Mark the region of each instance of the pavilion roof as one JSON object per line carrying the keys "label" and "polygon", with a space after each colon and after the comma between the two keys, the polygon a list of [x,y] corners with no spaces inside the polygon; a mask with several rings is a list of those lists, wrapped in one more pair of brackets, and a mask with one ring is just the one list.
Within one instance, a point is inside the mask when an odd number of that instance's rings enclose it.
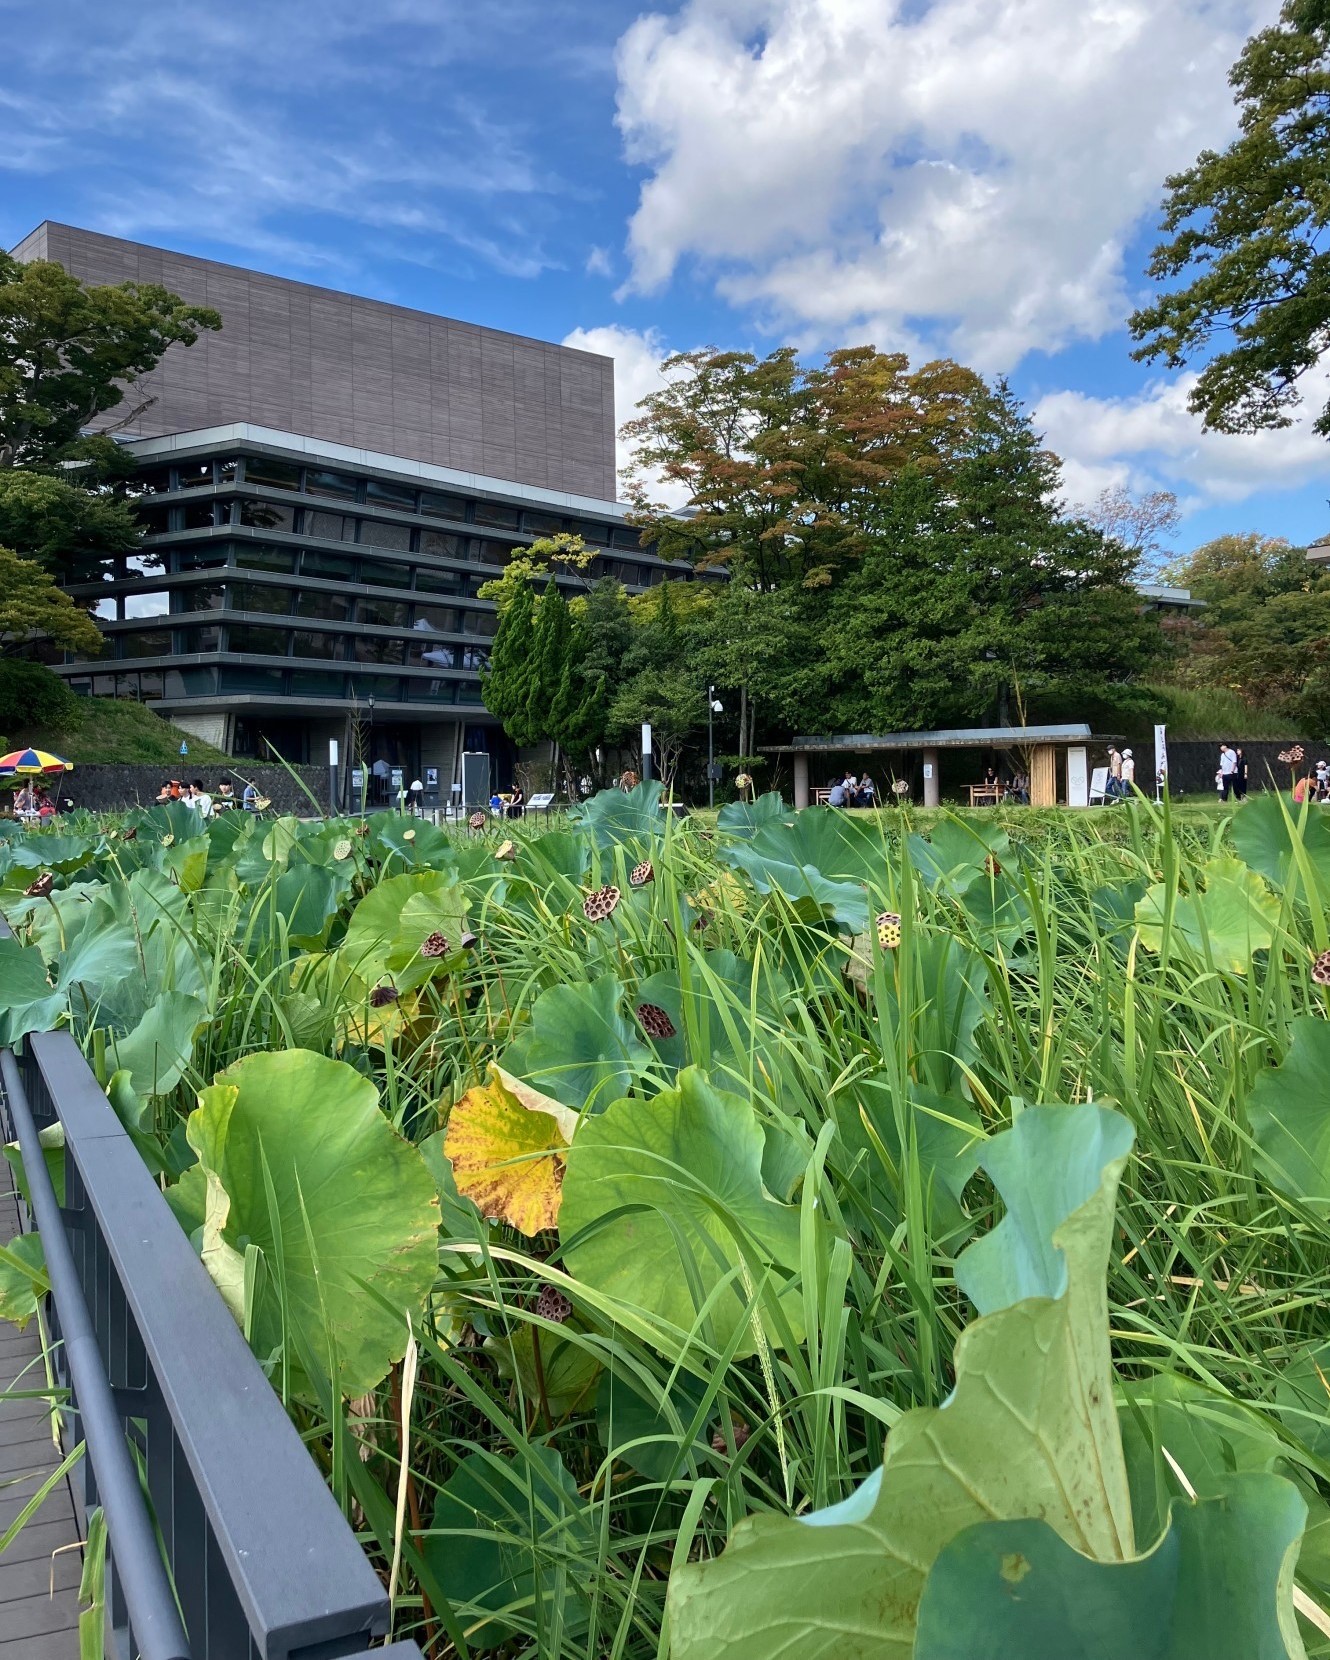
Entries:
{"label": "pavilion roof", "polygon": [[[1091,727],[1083,722],[1052,725],[999,726],[874,734],[851,734],[794,737],[786,745],[762,746],[767,754],[813,753],[859,753],[878,750],[885,751],[954,748],[999,748],[1039,744],[1081,745],[1092,742]],[[1101,735],[1105,743],[1110,735]]]}

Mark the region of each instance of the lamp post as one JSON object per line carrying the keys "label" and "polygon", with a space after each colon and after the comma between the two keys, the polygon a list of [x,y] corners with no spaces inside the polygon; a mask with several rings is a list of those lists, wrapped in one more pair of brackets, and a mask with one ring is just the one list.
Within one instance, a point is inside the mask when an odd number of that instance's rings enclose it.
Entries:
{"label": "lamp post", "polygon": [[715,688],[712,684],[708,689],[708,767],[707,771],[708,783],[708,797],[709,809],[714,809],[715,763],[714,758],[714,714],[723,712],[723,705],[715,696]]}
{"label": "lamp post", "polygon": [[365,792],[362,798],[362,813],[372,794],[370,780],[373,775],[372,766],[374,755],[374,737],[373,733],[375,704],[375,693],[371,690],[368,695],[368,744],[369,754],[364,765]]}

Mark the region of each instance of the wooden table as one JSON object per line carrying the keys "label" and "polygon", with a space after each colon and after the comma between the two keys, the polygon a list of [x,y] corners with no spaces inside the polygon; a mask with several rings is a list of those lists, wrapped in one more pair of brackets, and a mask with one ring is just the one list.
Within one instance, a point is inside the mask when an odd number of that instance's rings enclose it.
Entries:
{"label": "wooden table", "polygon": [[971,807],[986,805],[998,806],[1007,792],[1000,786],[982,785],[978,786],[970,785],[969,790]]}

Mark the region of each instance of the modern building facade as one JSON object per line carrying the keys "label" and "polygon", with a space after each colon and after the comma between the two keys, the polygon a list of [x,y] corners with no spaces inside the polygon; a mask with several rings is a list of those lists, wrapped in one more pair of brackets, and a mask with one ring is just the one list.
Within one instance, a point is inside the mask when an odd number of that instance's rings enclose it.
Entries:
{"label": "modern building facade", "polygon": [[139,411],[118,439],[135,458],[144,548],[108,569],[104,582],[70,592],[93,607],[107,642],[101,658],[54,665],[77,692],[149,701],[183,727],[236,755],[324,761],[332,739],[348,757],[354,724],[371,756],[416,775],[437,770],[442,795],[459,779],[462,750],[489,749],[501,777],[513,759],[500,729],[484,707],[479,681],[497,616],[477,590],[503,568],[513,548],[564,530],[600,550],[590,576],[613,575],[635,590],[661,579],[665,571],[614,499],[612,360],[54,225],[44,225],[18,246],[19,258],[53,257],[86,282],[156,281],[222,312],[223,329],[189,349],[173,348],[127,405]]}

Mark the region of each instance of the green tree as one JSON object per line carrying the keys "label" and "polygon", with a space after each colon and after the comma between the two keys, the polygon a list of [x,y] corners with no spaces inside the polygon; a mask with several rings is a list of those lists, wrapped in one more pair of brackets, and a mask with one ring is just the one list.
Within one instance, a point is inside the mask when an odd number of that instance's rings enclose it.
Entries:
{"label": "green tree", "polygon": [[81,702],[60,677],[40,663],[0,658],[0,734],[7,749],[20,739],[41,741],[49,746],[56,736],[68,733],[79,721]]}
{"label": "green tree", "polygon": [[109,560],[139,548],[143,532],[134,514],[132,502],[108,484],[97,481],[92,468],[85,464],[74,471],[75,483],[68,477],[18,468],[0,471],[0,542],[33,561],[65,585],[97,581],[104,573]]}
{"label": "green tree", "polygon": [[63,593],[49,574],[33,562],[21,558],[12,550],[0,545],[0,656],[14,657],[26,650],[34,639],[45,638],[66,649],[93,656],[101,650],[102,636],[95,623]]}
{"label": "green tree", "polygon": [[621,686],[608,711],[609,734],[626,747],[635,748],[640,740],[641,725],[651,724],[657,770],[667,786],[673,784],[687,740],[705,724],[705,690],[686,669],[649,667],[636,673]]}
{"label": "green tree", "polygon": [[119,407],[130,389],[132,414],[148,406],[135,384],[155,367],[172,344],[192,345],[201,330],[222,327],[217,311],[188,302],[160,285],[128,283],[114,286],[89,286],[52,261],[20,262],[0,252],[0,468],[47,467],[68,459],[82,432],[97,417]]}
{"label": "green tree", "polygon": [[[499,596],[498,620],[487,667],[481,675],[482,693],[486,707],[499,719],[510,739],[521,748],[539,740],[540,732],[533,735],[530,726],[534,669],[533,627],[535,600],[531,582],[522,579],[511,584]],[[486,585],[498,589],[500,583]]]}
{"label": "green tree", "polygon": [[[1129,321],[1140,358],[1180,367],[1198,355],[1211,353],[1189,397],[1190,406],[1211,428],[1236,433],[1286,425],[1299,395],[1299,381],[1318,361],[1330,340],[1330,252],[1323,233],[1330,210],[1330,0],[1285,0],[1279,21],[1250,38],[1230,75],[1240,111],[1240,134],[1223,152],[1204,151],[1191,168],[1169,178],[1162,222],[1169,237],[1154,250],[1148,273],[1159,282],[1189,279],[1138,311]],[[1329,401],[1315,423],[1319,432],[1330,436]]]}

